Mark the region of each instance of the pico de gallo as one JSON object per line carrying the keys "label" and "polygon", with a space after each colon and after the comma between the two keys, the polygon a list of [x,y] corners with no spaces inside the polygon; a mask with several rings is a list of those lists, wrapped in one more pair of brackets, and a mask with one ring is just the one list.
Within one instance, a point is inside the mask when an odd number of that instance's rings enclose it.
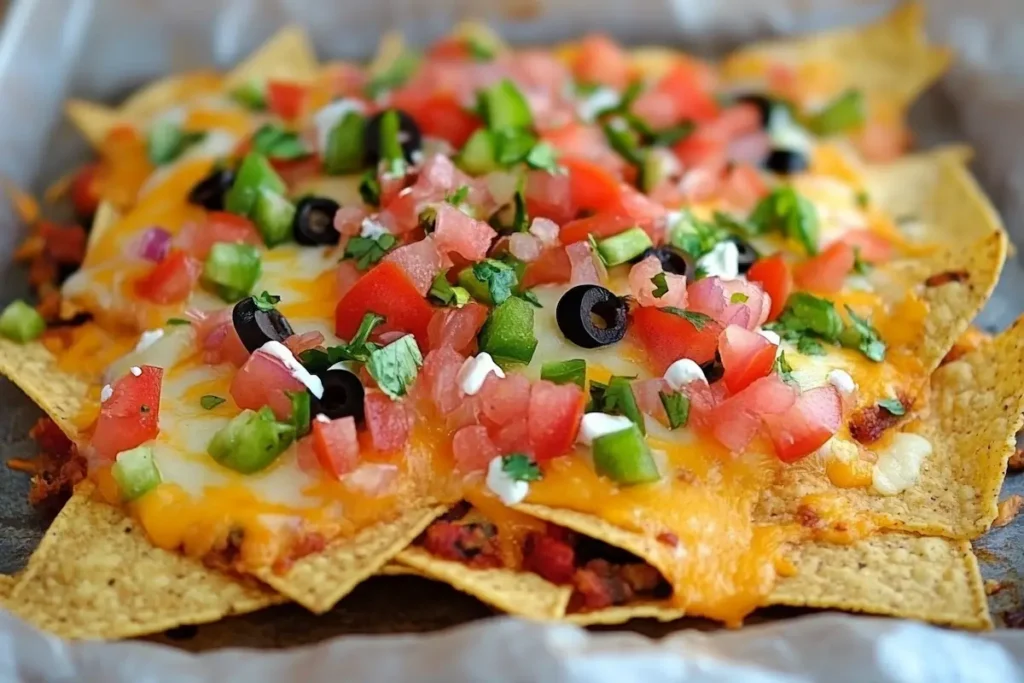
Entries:
{"label": "pico de gallo", "polygon": [[[154,543],[242,572],[285,571],[302,555],[426,501],[460,506],[428,529],[418,544],[446,560],[527,570],[576,590],[572,609],[597,609],[643,597],[667,598],[689,611],[736,624],[769,595],[781,549],[814,530],[754,518],[778,473],[811,457],[823,462],[836,489],[859,487],[889,496],[912,486],[932,448],[921,436],[897,431],[921,399],[924,365],[909,351],[929,313],[917,283],[902,281],[887,263],[927,252],[868,196],[857,152],[877,160],[903,152],[903,125],[873,118],[875,94],[847,88],[838,78],[800,82],[800,64],[772,61],[737,84],[714,65],[680,54],[646,69],[609,38],[595,34],[564,50],[512,50],[483,29],[451,35],[422,53],[392,47],[369,67],[329,64],[315,81],[255,80],[229,89],[205,80],[171,109],[110,129],[97,160],[76,172],[70,190],[79,214],[107,216],[90,228],[43,228],[32,238],[45,263],[76,266],[45,311],[17,301],[0,314],[0,334],[23,344],[41,338],[62,369],[86,375],[94,385],[71,449],[107,501],[128,507]],[[583,512],[658,541],[656,556],[640,558],[513,510],[523,503]]]}

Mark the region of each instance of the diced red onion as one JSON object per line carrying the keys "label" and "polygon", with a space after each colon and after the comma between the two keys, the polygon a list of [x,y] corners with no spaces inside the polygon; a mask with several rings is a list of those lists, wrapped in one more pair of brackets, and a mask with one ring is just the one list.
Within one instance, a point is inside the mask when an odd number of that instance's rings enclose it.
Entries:
{"label": "diced red onion", "polygon": [[537,259],[541,251],[540,241],[532,235],[525,233],[513,233],[509,239],[509,252],[518,259],[524,262],[530,262]]}
{"label": "diced red onion", "polygon": [[144,232],[140,239],[138,250],[138,255],[149,261],[156,262],[162,261],[166,256],[169,251],[171,245],[172,235],[167,231],[159,227],[151,227]]}

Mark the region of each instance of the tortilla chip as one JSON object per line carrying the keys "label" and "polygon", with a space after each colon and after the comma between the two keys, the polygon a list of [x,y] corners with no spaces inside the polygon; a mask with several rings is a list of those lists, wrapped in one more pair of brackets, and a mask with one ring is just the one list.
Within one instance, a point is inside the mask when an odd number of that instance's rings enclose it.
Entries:
{"label": "tortilla chip", "polygon": [[843,83],[869,93],[893,98],[896,102],[905,105],[913,101],[948,69],[952,58],[951,49],[929,45],[925,34],[924,9],[921,2],[909,2],[873,24],[816,33],[810,36],[755,43],[731,55],[722,65],[723,76],[741,81],[745,76],[745,67],[750,61],[765,58],[799,64],[817,61],[827,62],[841,70]]}
{"label": "tortilla chip", "polygon": [[393,521],[374,525],[358,532],[355,536],[334,542],[321,552],[304,557],[296,562],[286,575],[278,575],[268,569],[258,574],[259,578],[283,594],[315,613],[325,613],[361,582],[378,572],[386,563],[408,545],[436,518],[448,509],[444,506],[410,509]]}
{"label": "tortilla chip", "polygon": [[421,574],[444,582],[461,591],[477,598],[508,614],[539,620],[551,620],[559,618],[564,614],[572,591],[569,587],[555,585],[530,572],[501,569],[473,569],[459,562],[437,558],[422,548],[410,547],[401,552],[396,558],[398,562],[414,568]]}
{"label": "tortilla chip", "polygon": [[78,377],[58,369],[54,358],[40,342],[21,344],[0,337],[0,375],[6,376],[24,392],[72,439],[78,435],[74,420],[81,410],[88,391],[88,385]]}
{"label": "tortilla chip", "polygon": [[165,630],[179,625],[211,622],[229,615],[250,612],[286,599],[255,581],[247,581],[212,570],[193,559],[151,546],[142,529],[119,509],[91,499],[92,485],[82,484],[52,524],[9,597],[6,608],[40,628],[67,638],[126,638]]}
{"label": "tortilla chip", "polygon": [[[889,532],[847,545],[809,544],[793,548],[789,557],[798,570],[796,575],[780,579],[769,600],[770,605],[831,609],[917,619],[928,622],[978,630],[991,628],[983,581],[969,542]],[[566,620],[580,625],[619,624],[635,618],[652,618],[668,622],[686,615],[665,603],[649,602],[566,616]]]}
{"label": "tortilla chip", "polygon": [[431,578],[423,573],[411,567],[399,563],[397,559],[391,561],[378,571],[378,575],[385,576],[416,576],[424,578]]}
{"label": "tortilla chip", "polygon": [[244,61],[227,74],[223,86],[230,90],[251,81],[264,81],[274,78],[304,82],[312,81],[316,77],[319,67],[312,44],[304,29],[298,26],[290,26],[282,29],[267,41]]}
{"label": "tortilla chip", "polygon": [[113,203],[109,201],[104,200],[99,205],[94,215],[93,222],[90,229],[87,247],[87,254],[99,240],[101,235],[114,225],[120,221],[122,216]]}
{"label": "tortilla chip", "polygon": [[9,575],[0,575],[0,606],[5,605],[17,581],[17,577]]}
{"label": "tortilla chip", "polygon": [[145,126],[153,117],[187,101],[206,94],[220,92],[224,77],[214,70],[205,69],[180,73],[151,82],[133,94],[123,102],[118,110],[122,117],[130,120],[138,126]]}
{"label": "tortilla chip", "polygon": [[94,149],[99,149],[111,129],[122,123],[127,123],[121,113],[114,109],[98,104],[82,100],[72,99],[66,103],[64,110],[67,117]]}

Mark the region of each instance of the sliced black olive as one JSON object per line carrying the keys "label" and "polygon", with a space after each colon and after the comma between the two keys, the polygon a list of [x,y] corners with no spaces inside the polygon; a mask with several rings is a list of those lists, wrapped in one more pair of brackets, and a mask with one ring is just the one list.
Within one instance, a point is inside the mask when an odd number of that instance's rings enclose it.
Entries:
{"label": "sliced black olive", "polygon": [[683,275],[687,275],[692,269],[692,260],[690,256],[681,250],[666,245],[655,247],[650,247],[644,250],[633,262],[638,262],[643,260],[652,255],[656,257],[661,264],[663,271],[674,274]]}
{"label": "sliced black olive", "polygon": [[736,236],[732,236],[728,239],[737,246],[738,254],[737,264],[739,274],[745,274],[759,258],[758,252],[746,241]]}
{"label": "sliced black olive", "polygon": [[270,341],[282,342],[294,333],[286,318],[276,309],[263,310],[258,307],[253,297],[246,297],[234,305],[232,317],[233,325],[242,343],[251,354]]}
{"label": "sliced black olive", "polygon": [[766,169],[775,173],[782,175],[789,175],[805,171],[809,168],[809,161],[807,155],[799,151],[786,149],[773,149],[766,158],[763,164]]}
{"label": "sliced black olive", "polygon": [[739,103],[745,103],[754,105],[759,111],[762,127],[767,127],[770,120],[773,109],[777,105],[775,101],[768,97],[761,94],[752,93],[739,96],[736,100]]}
{"label": "sliced black olive", "polygon": [[318,376],[323,383],[324,391],[321,398],[312,397],[311,406],[311,413],[314,417],[318,414],[322,414],[331,419],[335,419],[350,416],[354,417],[357,423],[362,423],[364,416],[364,389],[358,377],[348,370],[337,368],[319,373]]}
{"label": "sliced black olive", "polygon": [[564,336],[573,343],[584,348],[595,348],[612,344],[621,340],[625,336],[628,313],[628,307],[625,301],[607,289],[596,285],[583,284],[573,287],[560,298],[556,308],[556,321]]}
{"label": "sliced black olive", "polygon": [[719,352],[716,349],[715,357],[712,361],[708,361],[700,366],[709,384],[715,383],[723,377],[724,373],[724,369]]}
{"label": "sliced black olive", "polygon": [[235,171],[230,168],[214,168],[208,175],[197,183],[189,192],[188,201],[193,204],[201,206],[212,211],[220,211],[224,209],[224,196],[235,181]]}
{"label": "sliced black olive", "polygon": [[[406,161],[412,162],[413,153],[419,151],[422,146],[422,135],[417,125],[410,115],[401,110],[397,110],[400,124],[399,129],[399,139]],[[380,112],[369,119],[366,124],[364,135],[366,160],[374,166],[380,162],[381,158],[380,136],[381,118],[385,112]]]}
{"label": "sliced black olive", "polygon": [[320,197],[305,197],[298,202],[292,225],[294,237],[297,243],[309,246],[338,244],[340,240],[340,234],[334,226],[334,217],[340,207],[338,203],[330,198]]}

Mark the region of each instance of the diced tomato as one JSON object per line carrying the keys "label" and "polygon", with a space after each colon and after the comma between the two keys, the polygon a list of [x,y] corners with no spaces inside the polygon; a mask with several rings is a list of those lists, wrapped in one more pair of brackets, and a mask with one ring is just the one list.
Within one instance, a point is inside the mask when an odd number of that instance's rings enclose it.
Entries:
{"label": "diced tomato", "polygon": [[894,246],[884,235],[869,229],[854,229],[844,233],[840,239],[855,249],[861,259],[867,263],[876,264],[887,262],[893,258]]}
{"label": "diced tomato", "polygon": [[424,135],[444,139],[456,148],[461,148],[469,138],[482,124],[479,118],[464,108],[453,94],[445,92],[438,92],[424,96],[420,93],[409,91],[396,91],[393,96],[392,105],[410,114]]}
{"label": "diced tomato", "polygon": [[76,265],[81,263],[85,256],[88,238],[83,227],[76,225],[64,227],[48,221],[40,221],[39,226],[39,232],[46,245],[46,253],[56,262],[62,264]]}
{"label": "diced tomato", "polygon": [[163,261],[155,265],[151,271],[134,283],[135,292],[139,297],[160,305],[179,303],[187,299],[198,280],[202,270],[202,265],[182,250],[172,250]]}
{"label": "diced tomato", "polygon": [[475,349],[475,343],[477,334],[487,320],[488,310],[486,306],[475,302],[471,302],[460,308],[445,308],[436,310],[428,327],[428,340],[430,349],[434,349],[444,346],[448,346],[461,354],[471,354]]}
{"label": "diced tomato", "polygon": [[293,376],[291,372],[280,359],[262,350],[256,350],[235,375],[230,386],[230,394],[239,408],[257,410],[268,405],[279,420],[287,420],[292,414],[292,403],[286,392],[301,392],[306,391],[305,385]]}
{"label": "diced tomato", "polygon": [[778,347],[756,332],[731,324],[723,332],[719,341],[719,352],[724,370],[723,380],[731,393],[738,393],[756,380],[768,374],[772,369]]}
{"label": "diced tomato", "polygon": [[501,454],[489,437],[485,427],[477,425],[463,427],[456,432],[453,438],[452,446],[456,470],[463,474],[482,471],[486,470],[490,461]]}
{"label": "diced tomato", "polygon": [[487,378],[478,395],[481,422],[487,426],[491,427],[492,435],[498,432],[502,427],[528,418],[528,412],[531,389],[531,382],[521,373],[510,373],[503,379],[492,375]]}
{"label": "diced tomato", "polygon": [[269,160],[272,166],[288,187],[292,187],[301,182],[315,177],[321,174],[323,166],[322,159],[317,155],[311,154],[295,159],[279,159],[273,158]]}
{"label": "diced tomato", "polygon": [[439,252],[433,239],[429,235],[427,238],[409,243],[394,250],[384,257],[384,262],[393,262],[399,265],[414,285],[421,296],[426,296],[430,290],[433,280],[442,267],[442,256]]}
{"label": "diced tomato", "polygon": [[529,423],[526,417],[504,425],[493,431],[492,436],[494,442],[501,453],[511,453],[524,450],[524,444],[529,444]]}
{"label": "diced tomato", "polygon": [[814,452],[838,431],[842,421],[842,401],[838,392],[833,386],[824,386],[804,392],[787,411],[763,416],[764,423],[779,459],[787,463],[792,463]]}
{"label": "diced tomato", "polygon": [[546,534],[533,533],[528,536],[523,549],[523,569],[537,574],[548,581],[557,584],[567,584],[571,582],[575,571],[575,551],[571,545],[562,540]]}
{"label": "diced tomato", "polygon": [[436,207],[437,217],[433,236],[438,250],[443,253],[454,252],[471,261],[480,261],[485,258],[497,234],[486,222],[474,219],[452,205],[445,203]]}
{"label": "diced tomato", "polygon": [[842,289],[845,279],[854,266],[855,256],[853,247],[843,241],[836,241],[821,253],[795,266],[793,272],[795,282],[800,288],[828,294],[837,292]]}
{"label": "diced tomato", "polygon": [[660,374],[664,372],[670,364],[682,358],[689,358],[700,364],[713,360],[719,337],[723,328],[717,321],[705,322],[700,329],[687,319],[652,307],[639,307],[633,313],[633,322],[632,329],[651,360],[654,370]]}
{"label": "diced tomato", "polygon": [[100,165],[96,162],[81,166],[73,177],[70,189],[70,196],[76,214],[82,218],[92,217],[96,211],[101,199],[100,188],[96,178]]}
{"label": "diced tomato", "polygon": [[724,167],[727,155],[728,142],[722,137],[697,131],[675,144],[672,149],[686,170],[694,169],[698,167]]}
{"label": "diced tomato", "polygon": [[463,39],[457,36],[451,36],[440,39],[436,42],[428,49],[427,54],[429,58],[443,60],[461,60],[468,59],[471,55],[468,47]]}
{"label": "diced tomato", "polygon": [[522,287],[528,289],[541,284],[557,284],[569,282],[571,274],[571,263],[565,249],[560,247],[554,247],[541,252],[538,258],[528,264],[525,270]]}
{"label": "diced tomato", "polygon": [[381,391],[370,390],[365,393],[364,402],[364,419],[375,449],[379,451],[391,451],[402,447],[408,440],[412,424],[412,417],[405,401],[394,401]]}
{"label": "diced tomato", "polygon": [[285,339],[283,343],[293,355],[297,357],[306,351],[311,350],[324,345],[325,339],[324,334],[316,330],[303,333],[295,333]]}
{"label": "diced tomato", "polygon": [[308,90],[306,86],[300,84],[284,81],[270,80],[267,84],[267,101],[269,109],[278,116],[286,120],[292,120],[298,117],[303,110]]}
{"label": "diced tomato", "polygon": [[768,194],[768,186],[759,171],[749,164],[735,164],[727,174],[722,190],[723,199],[735,208],[746,211],[751,210],[759,200]]}
{"label": "diced tomato", "polygon": [[764,290],[771,298],[771,307],[767,320],[771,321],[776,319],[784,308],[793,288],[793,276],[788,265],[780,253],[756,261],[748,272],[747,277],[749,281],[759,283]]}
{"label": "diced tomato", "polygon": [[560,241],[566,245],[587,240],[590,234],[599,239],[615,235],[635,225],[634,219],[627,214],[620,208],[607,212],[601,213],[571,221],[562,226],[559,235]]}
{"label": "diced tomato", "polygon": [[713,91],[714,84],[712,71],[708,66],[694,59],[680,59],[679,63],[669,71],[650,89],[641,94],[634,103],[633,112],[655,128],[666,128],[686,120],[701,122],[713,119],[718,113],[719,109]]}
{"label": "diced tomato", "polygon": [[434,310],[398,264],[390,262],[382,262],[370,270],[352,286],[339,302],[335,311],[335,331],[338,336],[347,340],[352,338],[366,313],[372,312],[385,316],[387,329],[405,331],[413,334],[421,348],[427,348],[428,339],[427,330]]}
{"label": "diced tomato", "polygon": [[742,391],[720,403],[713,409],[708,419],[709,426],[716,439],[723,445],[735,452],[742,451],[757,434],[762,427],[762,420],[766,420],[770,416],[786,412],[794,405],[798,393],[796,388],[786,383],[776,374],[770,374],[755,381]]}
{"label": "diced tomato", "polygon": [[254,224],[245,217],[226,212],[210,212],[203,224],[193,223],[186,225],[175,239],[175,244],[194,258],[201,261],[206,259],[212,246],[219,242],[252,244],[257,246],[262,244],[262,239]]}
{"label": "diced tomato", "polygon": [[426,355],[423,365],[414,387],[416,396],[430,403],[433,408],[444,414],[455,410],[464,398],[457,381],[457,376],[466,358],[448,346],[444,345]]}
{"label": "diced tomato", "polygon": [[312,421],[313,448],[322,470],[334,478],[339,478],[355,469],[359,456],[359,445],[355,420],[351,415],[326,422],[316,419]]}
{"label": "diced tomato", "polygon": [[568,174],[553,174],[542,171],[529,171],[527,175],[525,193],[528,214],[533,217],[540,217],[547,218],[559,224],[567,222],[575,216],[575,209],[573,204],[570,178]]}
{"label": "diced tomato", "polygon": [[581,41],[572,66],[574,75],[579,82],[605,85],[617,90],[622,90],[628,85],[632,70],[628,55],[619,45],[606,35],[594,34],[586,37]]}
{"label": "diced tomato", "polygon": [[570,183],[570,193],[575,211],[599,211],[618,208],[621,191],[621,180],[601,165],[578,157],[563,157],[559,162],[568,172]]}
{"label": "diced tomato", "polygon": [[97,456],[105,461],[112,461],[118,453],[135,447],[156,437],[159,431],[159,413],[163,370],[158,367],[144,365],[139,368],[142,372],[137,376],[131,371],[113,383],[111,396],[101,403],[100,413],[91,442]]}
{"label": "diced tomato", "polygon": [[666,208],[645,195],[630,185],[620,184],[619,205],[623,212],[632,219],[633,224],[643,228],[655,243],[660,243],[663,228],[661,219],[667,214]]}
{"label": "diced tomato", "polygon": [[560,456],[572,449],[583,413],[582,390],[575,384],[558,385],[544,380],[538,380],[531,387],[528,411],[529,435],[529,445],[537,461],[542,462]]}

